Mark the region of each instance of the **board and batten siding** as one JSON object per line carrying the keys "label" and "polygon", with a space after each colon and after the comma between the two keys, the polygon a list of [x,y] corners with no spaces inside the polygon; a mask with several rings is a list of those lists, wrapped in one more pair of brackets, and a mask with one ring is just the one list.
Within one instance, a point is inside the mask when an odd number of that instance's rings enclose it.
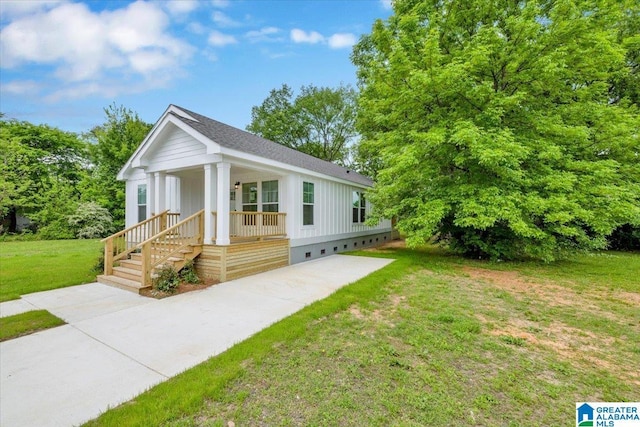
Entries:
{"label": "board and batten siding", "polygon": [[[354,191],[366,191],[364,188],[310,176],[298,176],[294,182],[289,181],[289,187],[293,187],[293,194],[288,194],[290,205],[295,215],[288,215],[287,221],[293,221],[290,231],[291,246],[307,245],[324,241],[361,235],[366,235],[391,230],[391,221],[383,220],[376,226],[369,226],[352,222],[352,199]],[[309,226],[302,226],[302,194],[303,182],[310,182],[314,184],[314,224]],[[372,208],[367,200],[366,213]]]}
{"label": "board and batten siding", "polygon": [[206,146],[176,126],[170,125],[163,133],[160,140],[143,156],[143,160],[147,162],[149,171],[169,170],[199,165],[203,164],[205,156],[207,152]]}
{"label": "board and batten siding", "polygon": [[[125,227],[130,227],[138,223],[138,186],[142,184],[147,184],[146,174],[142,171],[136,171],[135,175],[128,179],[125,185]],[[166,177],[166,191],[165,196],[166,208],[173,212],[180,212],[180,207],[181,203],[180,198],[180,178],[168,175]],[[151,198],[148,192],[152,190],[147,187],[147,204],[151,203]],[[154,211],[152,206],[150,212]]]}

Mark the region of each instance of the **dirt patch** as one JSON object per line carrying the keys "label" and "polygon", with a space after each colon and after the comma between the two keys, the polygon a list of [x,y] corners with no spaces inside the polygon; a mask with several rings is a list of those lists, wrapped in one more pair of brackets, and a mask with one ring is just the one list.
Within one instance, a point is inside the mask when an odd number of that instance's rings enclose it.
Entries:
{"label": "dirt patch", "polygon": [[[501,320],[490,320],[478,313],[475,317],[488,327],[488,333],[494,336],[513,338],[523,340],[526,346],[542,347],[575,364],[589,368],[601,369],[640,385],[640,373],[626,371],[624,361],[606,349],[624,345],[624,340],[582,329],[569,326],[564,323],[555,321],[544,325],[525,318],[513,314]],[[615,291],[611,293],[604,291],[577,292],[569,286],[561,286],[550,281],[524,277],[517,272],[509,271],[500,271],[469,267],[463,267],[463,271],[474,281],[489,283],[499,289],[507,292],[516,298],[542,302],[548,307],[577,307],[619,323],[623,323],[619,317],[595,305],[593,300],[605,297],[611,297],[622,300],[631,305],[638,305],[640,295],[627,292]]]}
{"label": "dirt patch", "polygon": [[388,320],[391,314],[395,313],[399,305],[403,303],[406,299],[406,296],[396,295],[395,294],[388,297],[389,304],[382,304],[383,309],[376,309],[363,312],[360,307],[356,304],[350,306],[347,311],[356,319],[365,321],[370,320],[377,323],[384,323],[385,325],[393,327],[395,325]]}
{"label": "dirt patch", "polygon": [[613,297],[634,306],[640,307],[640,293],[635,293],[623,291],[614,291]]}
{"label": "dirt patch", "polygon": [[569,286],[561,286],[547,280],[527,278],[514,271],[508,271],[492,270],[465,266],[461,269],[473,279],[487,281],[495,285],[499,288],[511,292],[516,298],[525,297],[532,297],[543,301],[550,306],[579,306],[584,310],[596,311],[601,315],[611,320],[619,320],[602,310],[593,303],[594,298],[604,298],[606,294],[594,292],[577,292]]}
{"label": "dirt patch", "polygon": [[152,288],[144,289],[140,291],[140,295],[157,299],[162,299],[168,297],[177,295],[189,292],[194,291],[205,289],[220,282],[211,280],[206,280],[201,283],[197,284],[181,283],[178,287],[175,292],[171,293],[164,292],[156,290]]}

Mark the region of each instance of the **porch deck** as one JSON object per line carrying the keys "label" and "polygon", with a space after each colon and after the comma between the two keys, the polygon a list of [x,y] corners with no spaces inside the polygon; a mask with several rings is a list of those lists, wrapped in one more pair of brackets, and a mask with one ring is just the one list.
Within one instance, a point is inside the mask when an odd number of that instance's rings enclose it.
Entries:
{"label": "porch deck", "polygon": [[[253,212],[230,212],[229,245],[204,244],[205,212],[201,211],[179,222],[179,215],[165,211],[105,239],[104,274],[97,277],[98,282],[137,292],[152,286],[152,279],[157,269],[169,265],[179,271],[188,261],[193,260],[196,271],[202,279],[222,282],[285,266],[290,264],[289,239],[286,238],[285,213]],[[214,225],[216,221],[216,213],[212,211]],[[211,239],[215,241],[215,234]]]}

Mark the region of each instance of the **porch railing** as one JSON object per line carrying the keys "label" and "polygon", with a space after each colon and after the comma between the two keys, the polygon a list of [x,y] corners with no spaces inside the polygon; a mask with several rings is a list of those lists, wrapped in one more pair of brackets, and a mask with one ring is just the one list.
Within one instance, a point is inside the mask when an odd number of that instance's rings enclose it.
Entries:
{"label": "porch railing", "polygon": [[[230,239],[261,239],[265,237],[282,237],[286,236],[286,213],[278,212],[235,212],[230,212]],[[212,211],[213,221],[214,241],[215,239],[216,222],[218,214]]]}
{"label": "porch railing", "polygon": [[137,248],[138,244],[161,232],[163,230],[167,229],[169,218],[176,214],[170,214],[168,210],[153,216],[133,226],[112,235],[100,241],[105,244],[104,253],[104,275],[111,275],[113,272],[113,263],[126,257]]}
{"label": "porch railing", "polygon": [[278,212],[248,212],[230,212],[230,238],[257,238],[281,236],[286,236],[286,213]]}
{"label": "porch railing", "polygon": [[180,222],[180,213],[176,213],[170,212],[167,215],[167,228],[172,227],[178,223]]}
{"label": "porch railing", "polygon": [[167,261],[170,257],[180,257],[181,251],[185,250],[191,245],[203,244],[204,240],[204,210],[202,210],[178,223],[151,237],[137,246],[141,250],[142,258],[142,280],[144,285],[151,285],[151,275],[153,270]]}

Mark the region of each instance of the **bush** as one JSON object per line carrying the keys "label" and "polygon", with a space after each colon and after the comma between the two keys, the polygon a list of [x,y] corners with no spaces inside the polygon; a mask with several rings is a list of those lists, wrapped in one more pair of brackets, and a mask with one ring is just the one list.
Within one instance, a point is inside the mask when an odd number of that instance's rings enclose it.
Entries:
{"label": "bush", "polygon": [[159,291],[169,293],[174,293],[177,289],[180,283],[180,278],[178,273],[173,266],[169,265],[165,265],[158,270],[152,282],[153,288]]}
{"label": "bush", "polygon": [[87,202],[79,205],[74,214],[68,217],[68,222],[74,232],[75,236],[80,239],[88,239],[105,237],[111,234],[114,228],[113,219],[111,215],[107,209],[102,207],[94,202]]}
{"label": "bush", "polygon": [[196,284],[200,283],[200,279],[197,274],[195,270],[194,264],[192,260],[188,260],[185,264],[183,268],[180,272],[179,278],[183,281],[192,284]]}

